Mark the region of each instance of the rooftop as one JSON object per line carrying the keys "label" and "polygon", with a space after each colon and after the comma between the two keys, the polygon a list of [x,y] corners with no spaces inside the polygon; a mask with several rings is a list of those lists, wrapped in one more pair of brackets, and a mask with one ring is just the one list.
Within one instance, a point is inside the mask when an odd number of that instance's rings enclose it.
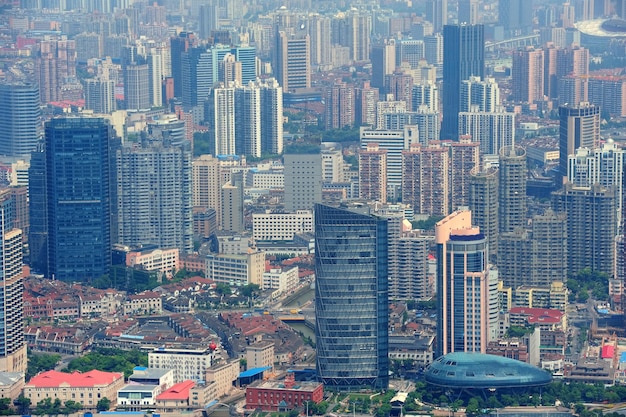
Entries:
{"label": "rooftop", "polygon": [[190,380],[186,380],[175,385],[158,395],[156,398],[157,401],[170,400],[184,400],[189,398],[189,394],[191,389],[195,386],[195,382]]}
{"label": "rooftop", "polygon": [[31,379],[27,385],[28,386],[39,388],[53,388],[62,386],[71,387],[92,387],[104,385],[108,385],[119,379],[123,378],[123,374],[115,372],[106,372],[94,370],[84,373],[77,372],[67,373],[52,370],[38,374]]}

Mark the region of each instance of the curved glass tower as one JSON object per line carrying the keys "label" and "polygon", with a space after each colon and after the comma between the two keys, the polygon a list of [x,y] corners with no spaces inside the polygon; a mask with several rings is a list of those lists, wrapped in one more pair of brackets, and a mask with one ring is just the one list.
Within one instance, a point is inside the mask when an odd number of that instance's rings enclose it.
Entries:
{"label": "curved glass tower", "polygon": [[350,389],[370,387],[378,389],[388,388],[388,340],[387,325],[388,319],[387,220],[359,212],[316,204],[315,211],[316,334],[318,376],[325,385],[336,389]]}

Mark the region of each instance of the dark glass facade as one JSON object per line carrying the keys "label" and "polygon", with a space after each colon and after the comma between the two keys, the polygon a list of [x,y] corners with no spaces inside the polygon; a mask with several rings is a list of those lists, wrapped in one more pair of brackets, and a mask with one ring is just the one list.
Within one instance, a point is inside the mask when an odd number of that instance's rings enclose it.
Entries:
{"label": "dark glass facade", "polygon": [[317,374],[325,386],[337,389],[354,389],[370,387],[384,390],[388,385],[388,334],[387,330],[388,316],[388,245],[387,220],[367,214],[316,204],[315,209],[315,222],[316,324]]}
{"label": "dark glass facade", "polygon": [[111,125],[104,118],[61,118],[48,121],[45,128],[46,150],[46,175],[48,231],[48,264],[50,276],[60,280],[81,281],[97,278],[108,273],[111,260],[110,227],[110,148],[113,135]]}
{"label": "dark glass facade", "polygon": [[462,81],[467,80],[471,76],[478,76],[484,79],[484,25],[463,25],[445,25],[443,33],[444,40],[443,61],[443,122],[441,130],[441,139],[447,139],[458,140],[458,117],[460,105],[460,93]]}

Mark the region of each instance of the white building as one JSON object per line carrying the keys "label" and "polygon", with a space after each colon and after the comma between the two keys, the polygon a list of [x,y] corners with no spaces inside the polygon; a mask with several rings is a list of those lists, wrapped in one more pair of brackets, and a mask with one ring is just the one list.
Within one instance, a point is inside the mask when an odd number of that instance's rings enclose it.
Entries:
{"label": "white building", "polygon": [[470,112],[474,106],[478,106],[478,112],[495,112],[500,105],[499,87],[494,78],[486,78],[483,82],[480,77],[473,76],[461,83],[460,100],[459,112]]}
{"label": "white building", "polygon": [[322,159],[322,175],[324,183],[335,183],[344,182],[344,164],[342,152],[338,149],[330,148],[332,149],[324,149],[321,151]]}
{"label": "white building", "polygon": [[217,282],[226,283],[230,285],[242,286],[250,284],[256,284],[260,286],[262,284],[263,274],[265,270],[265,253],[261,252],[256,252],[245,254],[212,254],[207,256],[206,260],[205,277],[213,280]]}
{"label": "white building", "polygon": [[118,390],[117,401],[117,406],[125,409],[129,411],[139,411],[147,408],[152,407],[156,404],[156,398],[162,391],[160,386],[156,385],[133,384],[129,384]]}
{"label": "white building", "polygon": [[289,269],[284,270],[280,268],[272,269],[270,271],[263,274],[263,283],[262,288],[263,290],[270,289],[276,289],[281,293],[287,292],[297,287],[299,280],[299,267],[294,267]]}
{"label": "white building", "polygon": [[274,170],[268,171],[257,171],[251,170],[252,182],[252,187],[254,188],[267,190],[278,189],[284,189],[285,177],[283,172]]}
{"label": "white building", "polygon": [[253,238],[256,240],[293,240],[294,234],[309,232],[313,232],[313,213],[309,210],[297,210],[296,213],[275,213],[253,214]]}
{"label": "white building", "polygon": [[486,112],[476,111],[476,106],[471,112],[459,112],[459,135],[467,135],[471,136],[473,142],[478,142],[480,145],[480,151],[482,155],[492,154],[497,155],[502,147],[509,146],[513,146],[515,135],[515,114],[503,111],[493,112]]}
{"label": "white building", "polygon": [[126,254],[126,265],[130,267],[134,267],[141,264],[145,270],[152,271],[159,271],[165,274],[168,278],[170,277],[179,270],[179,248],[172,248],[168,249],[157,249],[142,251],[133,251]]}
{"label": "white building", "polygon": [[213,90],[214,122],[215,138],[214,136],[216,154],[221,155],[236,155],[235,146],[235,86],[226,87],[222,86]]}
{"label": "white building", "polygon": [[149,368],[166,369],[170,369],[174,371],[174,382],[177,383],[187,380],[198,381],[204,381],[207,369],[211,366],[213,359],[213,353],[208,347],[204,349],[186,349],[166,348],[160,347],[149,353],[148,358]]}

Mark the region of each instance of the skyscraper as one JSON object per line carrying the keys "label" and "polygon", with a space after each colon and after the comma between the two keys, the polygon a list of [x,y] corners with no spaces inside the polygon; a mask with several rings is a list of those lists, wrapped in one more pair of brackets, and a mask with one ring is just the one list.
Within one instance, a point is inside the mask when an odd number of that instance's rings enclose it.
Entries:
{"label": "skyscraper", "polygon": [[386,39],[379,43],[372,45],[371,57],[372,63],[372,69],[371,86],[383,91],[385,87],[385,77],[393,73],[396,68],[396,43],[395,39]]}
{"label": "skyscraper", "polygon": [[518,227],[525,227],[527,220],[527,202],[526,189],[527,177],[526,152],[522,147],[508,146],[501,149],[499,155],[500,159],[499,170],[499,201],[498,205],[499,209],[499,229],[501,233],[514,231]]}
{"label": "skyscraper", "polygon": [[471,211],[458,211],[451,214],[435,225],[435,241],[437,248],[437,286],[438,292],[437,341],[436,356],[454,352],[470,352],[485,353],[488,342],[494,338],[498,314],[497,275],[490,271],[488,264],[488,247],[486,239],[479,229],[471,225]]}
{"label": "skyscraper", "polygon": [[218,159],[210,155],[201,155],[192,162],[192,203],[194,207],[213,208],[216,212],[216,216],[219,222],[221,205],[220,200],[221,195],[220,176],[220,168]]}
{"label": "skyscraper", "polygon": [[96,78],[94,79],[88,79],[84,81],[85,108],[99,114],[107,114],[111,113],[116,109],[115,96],[115,84],[113,80]]}
{"label": "skyscraper", "polygon": [[517,35],[524,34],[533,28],[533,1],[515,0],[499,0],[498,4],[499,20],[499,24],[512,35]]}
{"label": "skyscraper", "polygon": [[368,143],[365,149],[361,149],[358,156],[359,172],[359,197],[362,199],[386,203],[387,199],[387,150],[381,148],[375,143]]}
{"label": "skyscraper", "polygon": [[491,257],[497,255],[498,249],[498,235],[499,231],[498,218],[499,211],[498,206],[498,194],[499,190],[498,183],[498,169],[494,167],[485,168],[485,167],[476,166],[470,173],[469,182],[469,193],[468,206],[472,214],[473,223],[478,226],[486,238],[489,246]]}
{"label": "skyscraper", "polygon": [[124,66],[124,99],[126,109],[141,110],[151,108],[150,95],[150,74],[148,64],[130,64]]}
{"label": "skyscraper", "polygon": [[[235,104],[234,108],[235,126],[235,152],[239,155],[246,155],[259,158],[261,155],[261,108],[260,88],[253,82],[247,85],[235,87]],[[273,109],[267,109],[269,112]]]}
{"label": "skyscraper", "polygon": [[174,93],[175,97],[182,97],[183,86],[182,81],[182,70],[183,72],[182,59],[183,53],[187,52],[194,44],[196,39],[194,34],[190,32],[180,32],[178,36],[170,38],[171,60],[171,72],[174,82]]}
{"label": "skyscraper", "polygon": [[110,229],[111,225],[110,176],[111,148],[114,135],[111,125],[105,119],[86,117],[68,118],[51,119],[45,126],[46,186],[48,233],[48,264],[50,276],[56,279],[72,281],[85,281],[98,278],[108,273],[111,259]]}
{"label": "skyscraper", "polygon": [[275,65],[274,70],[276,78],[285,92],[291,92],[297,89],[307,88],[311,87],[310,41],[308,34],[304,34],[300,36],[290,36],[285,32],[281,31],[276,34],[277,47],[275,51]]}
{"label": "skyscraper", "polygon": [[193,248],[192,235],[191,155],[189,144],[177,146],[155,139],[151,141],[147,140],[139,147],[134,144],[124,146],[117,150],[116,156],[117,164],[117,205],[118,243],[132,247],[154,245],[161,248],[177,248],[182,252],[191,252]]}
{"label": "skyscraper", "polygon": [[261,149],[262,153],[279,154],[283,154],[283,89],[274,78],[264,80],[260,85],[261,101],[261,108],[264,109],[261,113]]}
{"label": "skyscraper", "polygon": [[442,139],[448,139],[457,140],[459,135],[458,122],[458,116],[460,109],[460,94],[462,82],[474,75],[484,79],[484,27],[480,25],[445,25],[444,30],[443,75],[443,122],[441,131]]}
{"label": "skyscraper", "polygon": [[23,305],[23,269],[22,254],[23,250],[22,231],[14,227],[14,201],[10,189],[0,189],[0,232],[1,236],[0,259],[0,311],[3,318],[0,322],[0,372],[25,372],[27,367],[27,348],[24,336]]}
{"label": "skyscraper", "polygon": [[433,28],[434,32],[440,32],[443,30],[444,26],[448,24],[448,0],[429,0],[427,4],[427,11],[426,16],[429,21],[433,24]]}
{"label": "skyscraper", "polygon": [[478,12],[479,8],[478,0],[459,0],[458,5],[458,19],[459,23],[478,24],[479,22]]}
{"label": "skyscraper", "polygon": [[39,90],[36,84],[10,83],[0,83],[0,126],[0,155],[13,157],[28,156],[34,150],[41,135],[41,116]]}
{"label": "skyscraper", "polygon": [[498,85],[495,79],[490,77],[483,80],[480,77],[472,76],[461,82],[459,112],[468,112],[472,111],[487,112],[495,112],[500,105],[500,94]]}
{"label": "skyscraper", "polygon": [[532,47],[518,50],[513,53],[512,72],[512,80],[513,86],[512,90],[513,96],[513,101],[529,103],[535,103],[544,100],[544,51],[541,49],[536,49]]}
{"label": "skyscraper", "polygon": [[230,86],[219,86],[213,90],[213,110],[214,108],[213,120],[215,147],[215,151],[216,155],[236,155],[235,128],[235,86]]}
{"label": "skyscraper", "polygon": [[580,103],[580,105],[574,106],[570,106],[564,105],[559,107],[560,126],[559,135],[559,172],[562,177],[566,177],[567,173],[568,159],[569,155],[574,154],[576,149],[582,147],[590,149],[594,149],[599,145],[600,135],[600,110],[599,106],[587,103]]}
{"label": "skyscraper", "polygon": [[461,112],[458,116],[459,136],[470,136],[472,141],[480,144],[480,151],[482,155],[486,155],[491,154],[496,155],[504,147],[513,145],[515,136],[515,113],[509,112],[505,112],[503,108],[499,108],[497,112]]}
{"label": "skyscraper", "polygon": [[316,281],[315,292],[317,375],[326,386],[344,390],[353,390],[362,388],[387,389],[389,381],[388,338],[387,324],[388,320],[388,288],[387,253],[388,239],[387,220],[366,214],[315,204],[315,265]]}
{"label": "skyscraper", "polygon": [[199,35],[201,39],[208,39],[211,35],[212,31],[219,29],[219,3],[217,0],[213,0],[206,4],[200,5],[199,10],[199,15],[198,19],[199,25]]}
{"label": "skyscraper", "polygon": [[[457,210],[461,207],[469,205],[470,187],[470,174],[475,167],[479,166],[480,157],[479,144],[471,141],[471,138],[461,136],[459,143],[455,142],[450,145],[450,174],[449,183],[450,195],[449,199],[450,205],[450,212]],[[474,223],[479,226],[474,216]]]}
{"label": "skyscraper", "polygon": [[422,146],[418,144],[411,145],[410,149],[402,153],[403,160],[402,175],[402,201],[412,206],[415,213],[433,215],[444,216],[448,214],[449,206],[449,150],[437,142],[432,142],[427,146]]}

